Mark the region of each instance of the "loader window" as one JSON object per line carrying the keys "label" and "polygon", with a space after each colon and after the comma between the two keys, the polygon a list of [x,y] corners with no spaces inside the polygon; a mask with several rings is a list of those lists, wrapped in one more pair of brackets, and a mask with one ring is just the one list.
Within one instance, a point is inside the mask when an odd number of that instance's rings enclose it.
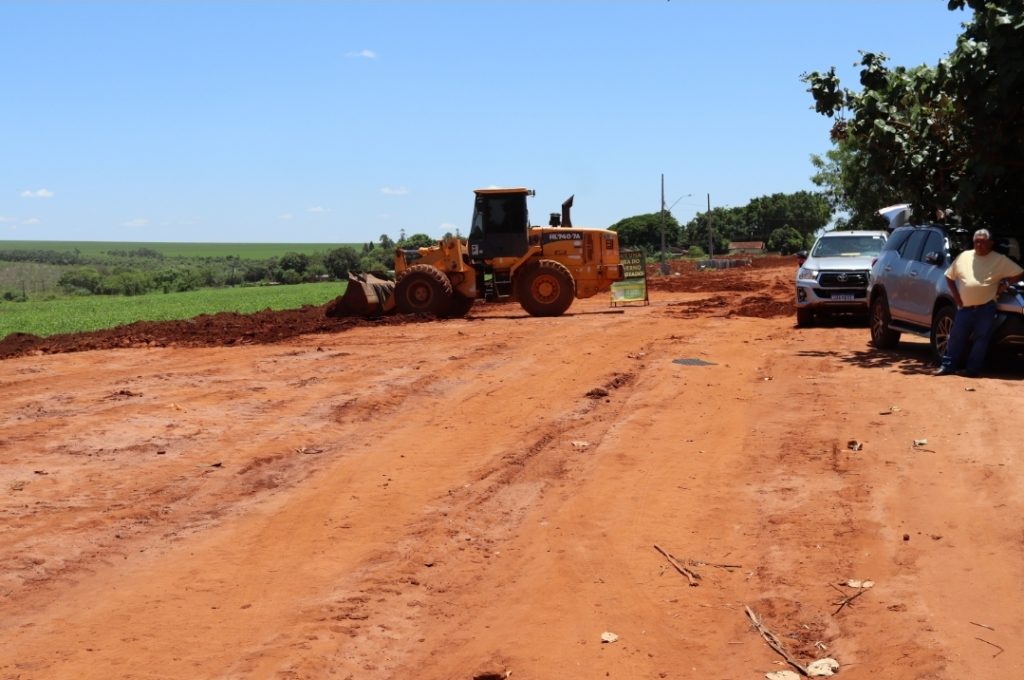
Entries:
{"label": "loader window", "polygon": [[528,233],[529,225],[525,195],[513,194],[509,195],[477,195],[470,234],[470,249],[473,256],[485,259],[522,255],[528,248]]}

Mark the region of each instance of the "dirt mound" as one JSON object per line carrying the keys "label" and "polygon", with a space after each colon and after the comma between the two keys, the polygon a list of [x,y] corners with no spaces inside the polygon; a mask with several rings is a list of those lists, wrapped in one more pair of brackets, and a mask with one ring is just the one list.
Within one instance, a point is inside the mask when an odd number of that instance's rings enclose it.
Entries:
{"label": "dirt mound", "polygon": [[734,309],[729,311],[728,315],[762,318],[769,318],[790,316],[795,314],[794,304],[792,300],[780,300],[768,295],[755,295],[744,298]]}
{"label": "dirt mound", "polygon": [[670,315],[682,318],[691,318],[713,316],[739,316],[761,318],[774,318],[794,315],[794,307],[792,301],[765,294],[741,297],[720,295],[684,302],[670,303]]}
{"label": "dirt mound", "polygon": [[193,319],[157,322],[142,321],[99,331],[56,335],[44,338],[24,333],[12,333],[0,341],[0,359],[32,354],[49,354],[101,349],[137,347],[202,347],[276,343],[299,335],[317,333],[335,333],[361,326],[396,325],[426,320],[417,316],[401,316],[373,319],[329,317],[327,313],[337,302],[333,301],[321,306],[305,306],[299,309],[275,311],[269,309],[249,314],[229,312],[198,316]]}
{"label": "dirt mound", "polygon": [[669,274],[660,273],[659,265],[648,266],[647,277],[648,290],[678,293],[718,291],[756,292],[771,291],[772,295],[787,300],[792,295],[796,261],[791,258],[780,256],[767,256],[742,260],[750,264],[722,269],[699,269],[695,260],[674,261],[669,263],[671,270]]}

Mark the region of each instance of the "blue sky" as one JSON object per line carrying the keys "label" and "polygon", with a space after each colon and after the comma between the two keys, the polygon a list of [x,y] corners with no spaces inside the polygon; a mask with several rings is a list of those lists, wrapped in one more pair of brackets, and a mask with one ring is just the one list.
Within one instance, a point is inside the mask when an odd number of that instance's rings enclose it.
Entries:
{"label": "blue sky", "polygon": [[604,228],[624,217],[659,210],[661,173],[665,175],[666,201],[683,223],[707,206],[739,206],[760,195],[813,189],[809,156],[827,151],[829,121],[814,113],[800,73],[836,66],[845,85],[855,87],[859,50],[885,52],[893,65],[934,64],[952,50],[967,14],[946,10],[946,0],[716,0],[380,2],[26,2],[0,1],[0,140],[0,239],[341,243],[375,240],[382,234],[466,232],[474,187],[527,186],[538,192],[531,204],[532,222],[540,223],[575,193],[574,224]]}

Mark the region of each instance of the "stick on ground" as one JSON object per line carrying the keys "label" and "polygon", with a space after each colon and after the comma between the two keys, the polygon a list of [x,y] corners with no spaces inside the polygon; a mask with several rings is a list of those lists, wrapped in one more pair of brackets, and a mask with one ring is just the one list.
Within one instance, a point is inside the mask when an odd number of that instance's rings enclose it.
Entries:
{"label": "stick on ground", "polygon": [[783,657],[788,663],[799,671],[805,676],[809,675],[807,668],[802,665],[786,651],[779,638],[762,624],[758,616],[753,612],[749,606],[745,606],[746,612],[752,623],[769,646]]}
{"label": "stick on ground", "polygon": [[690,586],[695,587],[700,584],[696,582],[701,578],[699,574],[683,566],[676,558],[655,543],[654,548],[664,556],[674,568],[682,574],[687,577]]}
{"label": "stick on ground", "polygon": [[833,616],[837,615],[843,608],[849,605],[858,597],[867,592],[867,589],[863,589],[851,596],[847,595],[845,592],[831,584],[830,584],[836,590],[844,595],[844,599],[833,603],[839,606],[833,613]]}
{"label": "stick on ground", "polygon": [[691,559],[692,560],[688,560],[688,564],[696,567],[707,566],[729,570],[742,568],[742,565],[734,564],[723,564]]}
{"label": "stick on ground", "polygon": [[976,639],[994,647],[999,650],[996,654],[994,654],[992,658],[994,658],[998,656],[1005,651],[1001,646],[979,637],[976,637]]}

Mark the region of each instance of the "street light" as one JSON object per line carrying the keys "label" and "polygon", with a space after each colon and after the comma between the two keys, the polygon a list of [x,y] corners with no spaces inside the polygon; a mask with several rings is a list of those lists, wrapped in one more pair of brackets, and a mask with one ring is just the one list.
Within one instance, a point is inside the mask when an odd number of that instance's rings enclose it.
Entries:
{"label": "street light", "polygon": [[664,184],[664,175],[662,172],[661,177],[661,241],[660,268],[662,275],[668,275],[669,271],[669,266],[666,260],[666,230],[665,226],[666,218],[666,212],[670,211],[678,202],[684,198],[693,196],[693,194],[686,194],[678,197],[666,211],[665,203]]}

